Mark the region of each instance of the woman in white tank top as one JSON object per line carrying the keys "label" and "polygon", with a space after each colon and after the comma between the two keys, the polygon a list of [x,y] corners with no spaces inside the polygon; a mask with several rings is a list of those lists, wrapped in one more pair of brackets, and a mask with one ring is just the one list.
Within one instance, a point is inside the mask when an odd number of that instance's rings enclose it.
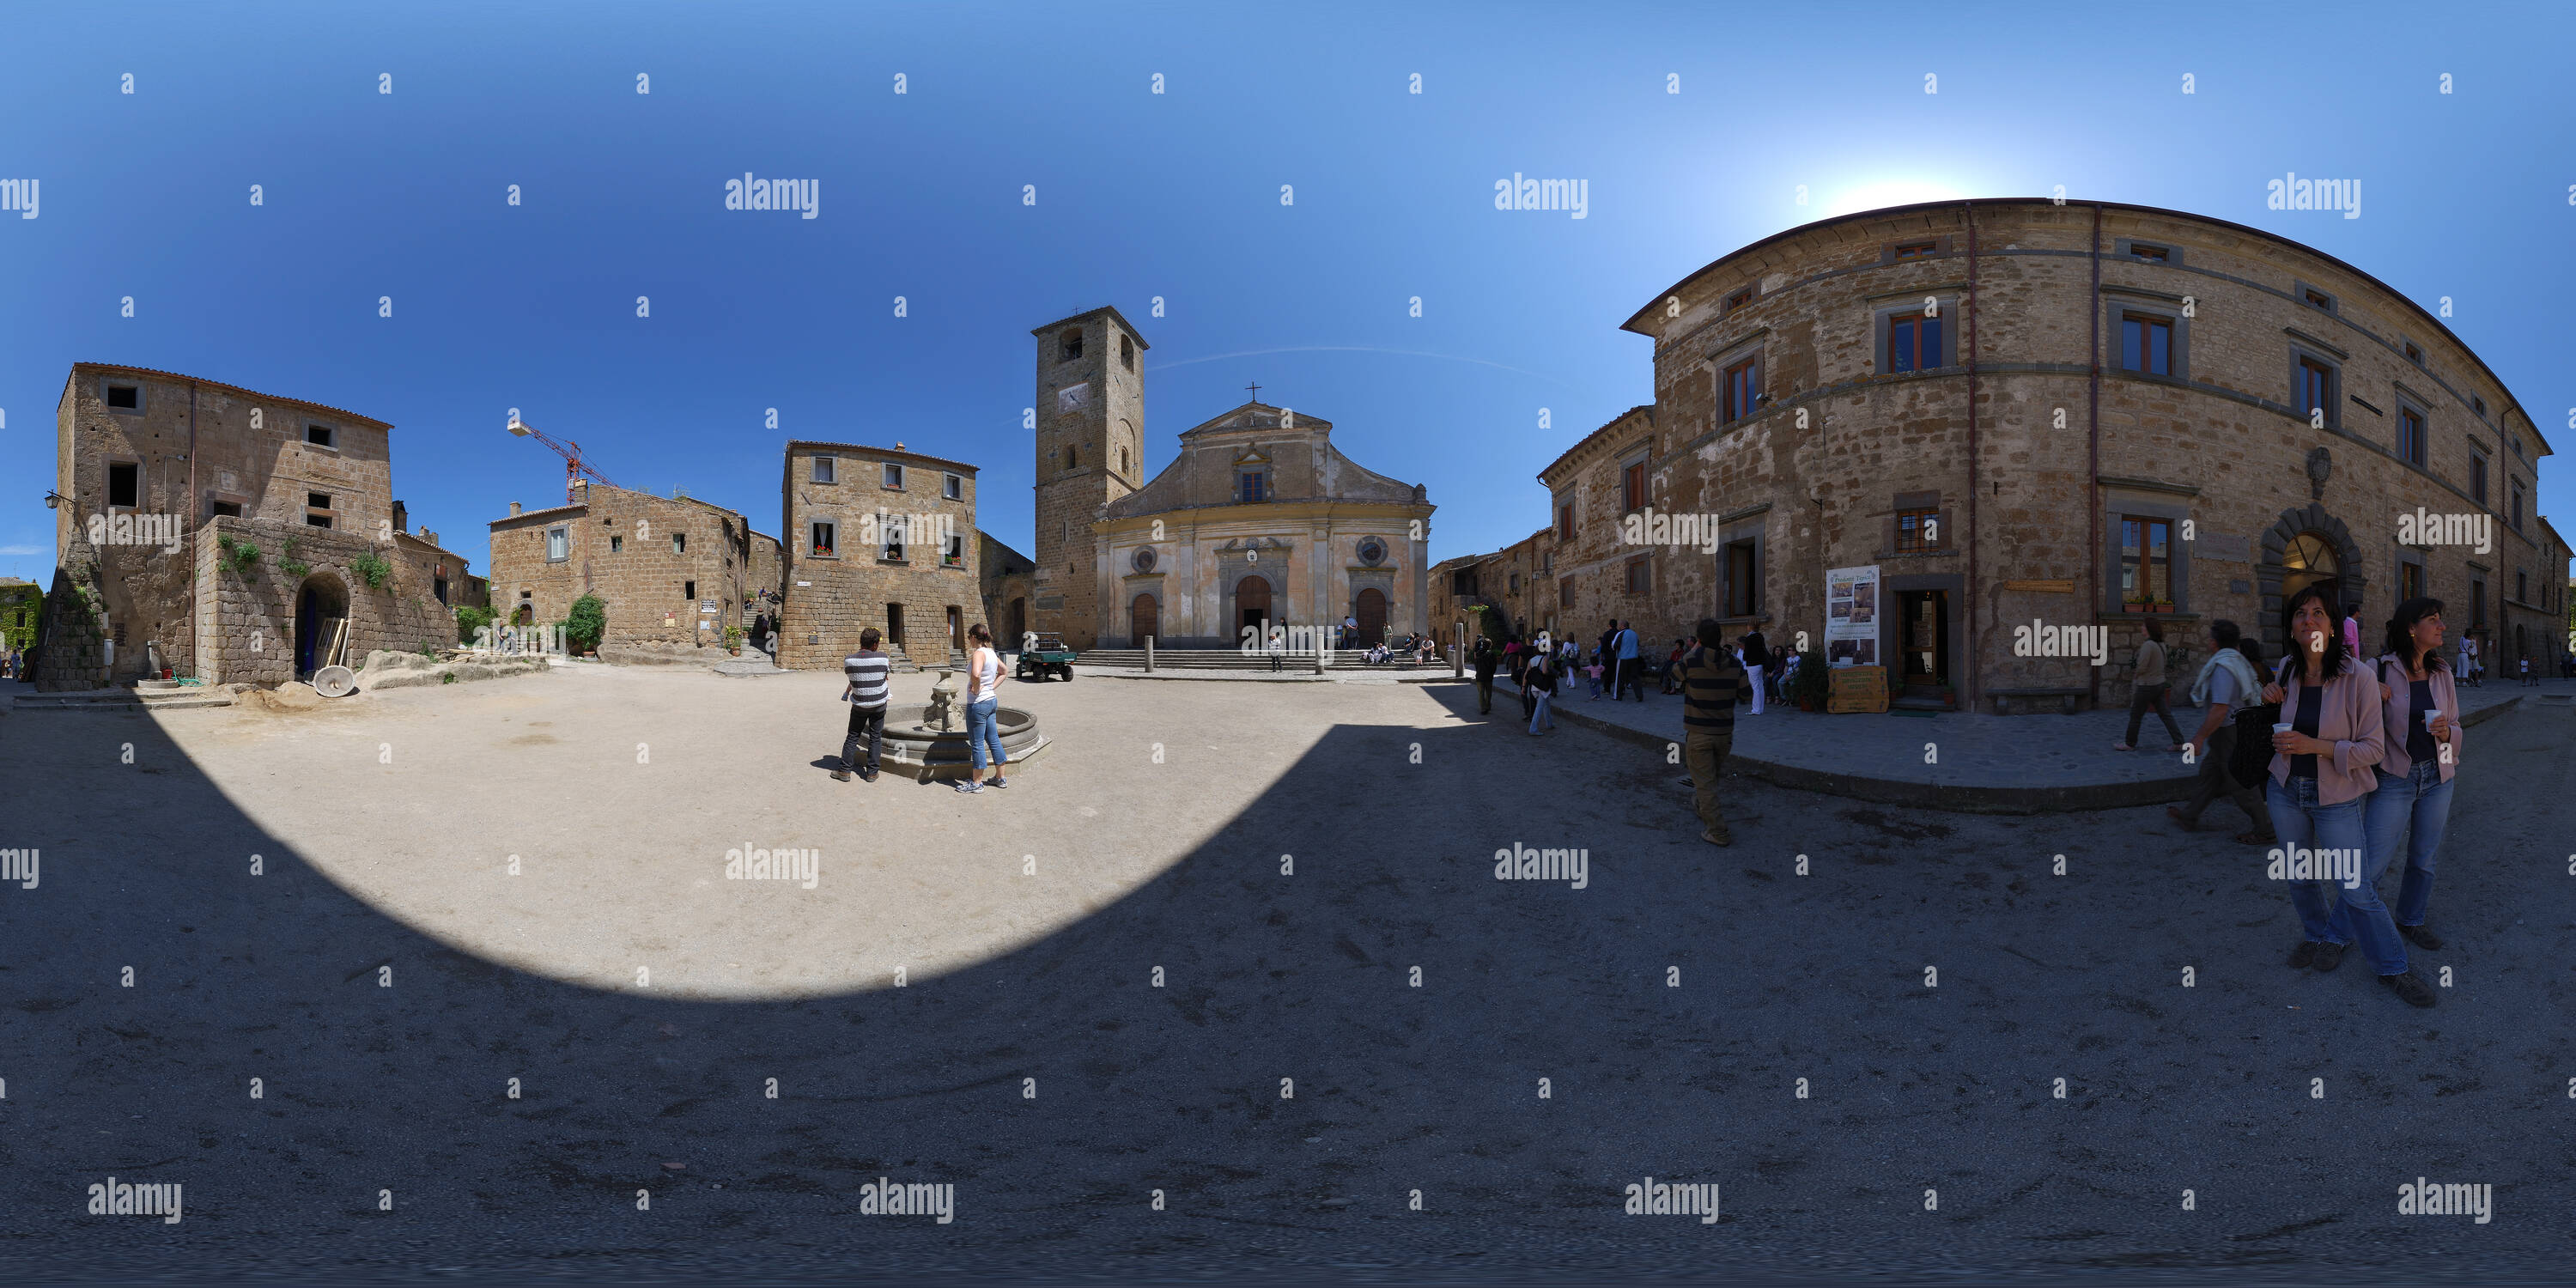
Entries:
{"label": "woman in white tank top", "polygon": [[[1000,771],[1007,764],[997,725],[998,687],[1004,681],[1002,665],[988,629],[979,622],[967,631],[971,648],[968,659],[969,690],[966,714],[971,763],[971,778],[954,784],[955,790],[964,793],[979,793],[986,787],[1007,788],[1007,781]],[[988,753],[994,776],[988,781],[984,778]]]}

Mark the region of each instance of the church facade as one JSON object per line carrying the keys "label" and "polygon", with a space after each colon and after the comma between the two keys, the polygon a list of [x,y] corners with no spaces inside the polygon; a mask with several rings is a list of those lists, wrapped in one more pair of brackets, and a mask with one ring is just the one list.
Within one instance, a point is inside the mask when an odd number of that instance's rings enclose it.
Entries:
{"label": "church facade", "polygon": [[1073,647],[1141,647],[1147,637],[1166,647],[1235,647],[1266,626],[1328,628],[1355,619],[1365,643],[1427,630],[1430,504],[1423,488],[1361,467],[1330,442],[1332,423],[1286,408],[1250,401],[1180,434],[1180,454],[1147,484],[1132,482],[1141,458],[1143,340],[1110,308],[1039,328],[1039,406],[1056,412],[1038,435],[1038,572],[1034,629],[1058,631]]}

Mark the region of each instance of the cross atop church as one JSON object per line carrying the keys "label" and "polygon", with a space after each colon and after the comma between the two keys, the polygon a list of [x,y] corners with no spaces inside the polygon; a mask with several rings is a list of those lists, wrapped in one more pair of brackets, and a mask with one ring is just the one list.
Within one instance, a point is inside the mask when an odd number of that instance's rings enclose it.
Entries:
{"label": "cross atop church", "polygon": [[1252,401],[1258,403],[1258,393],[1260,386],[1256,383],[1252,383],[1247,386],[1248,391],[1253,395]]}

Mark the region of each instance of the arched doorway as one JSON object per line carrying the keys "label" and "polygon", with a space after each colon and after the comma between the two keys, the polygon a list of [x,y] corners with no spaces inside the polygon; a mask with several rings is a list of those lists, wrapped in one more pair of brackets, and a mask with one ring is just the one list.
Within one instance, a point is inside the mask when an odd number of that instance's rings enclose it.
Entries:
{"label": "arched doorway", "polygon": [[533,606],[530,602],[524,600],[519,603],[511,620],[511,624],[517,626],[526,626],[534,624]]}
{"label": "arched doorway", "polygon": [[307,577],[297,592],[295,631],[295,678],[305,679],[322,666],[331,664],[323,655],[347,620],[348,608],[347,591],[336,576],[328,573],[316,573]]}
{"label": "arched doorway", "polygon": [[1131,622],[1130,645],[1141,648],[1148,637],[1159,637],[1158,603],[1151,593],[1138,593],[1131,602]]}
{"label": "arched doorway", "polygon": [[1256,574],[1241,579],[1234,588],[1234,598],[1238,613],[1238,627],[1254,629],[1256,639],[1270,617],[1271,589],[1267,580]]}
{"label": "arched doorway", "polygon": [[2310,585],[2322,585],[2328,603],[2340,606],[2344,603],[2340,589],[2341,562],[2326,534],[2311,531],[2298,534],[2287,543],[2281,558],[2283,603]]}
{"label": "arched doorway", "polygon": [[1359,644],[1363,647],[1373,646],[1383,640],[1387,626],[1388,606],[1385,594],[1376,587],[1362,589],[1356,598],[1355,615],[1359,630]]}
{"label": "arched doorway", "polygon": [[1006,626],[1004,641],[1011,649],[1021,648],[1023,637],[1027,633],[1026,618],[1026,602],[1024,597],[1016,597],[1009,601],[1005,618]]}

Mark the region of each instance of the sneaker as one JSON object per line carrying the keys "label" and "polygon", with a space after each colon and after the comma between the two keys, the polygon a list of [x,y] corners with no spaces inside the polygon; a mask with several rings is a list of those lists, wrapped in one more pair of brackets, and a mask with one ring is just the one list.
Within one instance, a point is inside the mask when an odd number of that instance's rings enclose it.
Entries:
{"label": "sneaker", "polygon": [[2125,752],[2133,750],[2132,744],[2124,742],[2116,742],[2111,745],[2113,750],[2121,752]]}
{"label": "sneaker", "polygon": [[1700,837],[1703,841],[1716,846],[1725,847],[1731,846],[1731,834],[1711,829],[1704,830]]}
{"label": "sneaker", "polygon": [[2319,944],[2313,965],[2315,970],[2321,973],[2331,972],[2338,967],[2347,949],[2347,945],[2337,943],[2327,942]]}
{"label": "sneaker", "polygon": [[835,781],[846,782],[852,780],[852,774],[847,768],[831,770],[831,776]]}
{"label": "sneaker", "polygon": [[2411,968],[2398,974],[2378,976],[2379,982],[2409,1004],[2421,1008],[2430,1008],[2437,1005],[2438,999],[2434,990]]}
{"label": "sneaker", "polygon": [[2410,926],[2400,925],[2398,929],[2402,936],[2411,943],[2428,950],[2441,950],[2445,942],[2426,926],[2420,925]]}
{"label": "sneaker", "polygon": [[2294,969],[2306,969],[2312,967],[2319,950],[2323,945],[2316,941],[2303,941],[2293,949],[2288,959],[2288,965]]}
{"label": "sneaker", "polygon": [[985,785],[994,788],[1007,788],[1007,782],[1004,777],[998,775],[985,781]]}
{"label": "sneaker", "polygon": [[983,786],[970,780],[960,779],[952,783],[954,790],[963,793],[979,793],[983,790]]}

